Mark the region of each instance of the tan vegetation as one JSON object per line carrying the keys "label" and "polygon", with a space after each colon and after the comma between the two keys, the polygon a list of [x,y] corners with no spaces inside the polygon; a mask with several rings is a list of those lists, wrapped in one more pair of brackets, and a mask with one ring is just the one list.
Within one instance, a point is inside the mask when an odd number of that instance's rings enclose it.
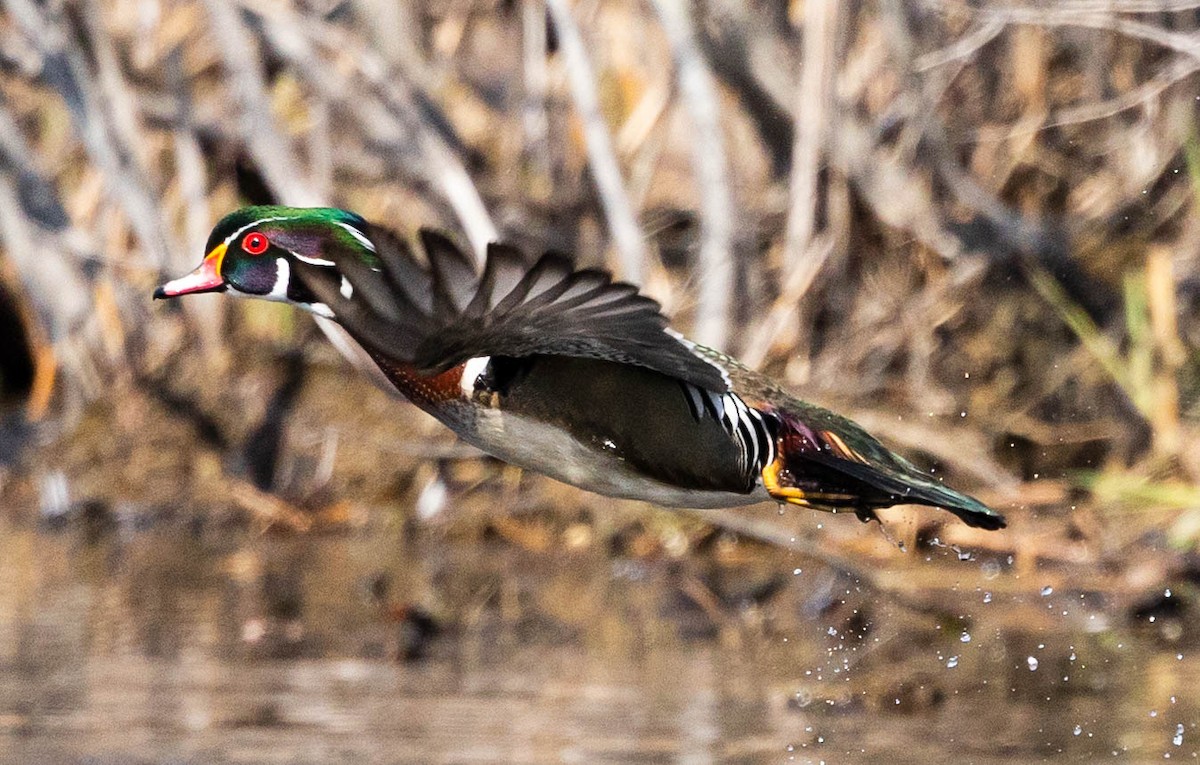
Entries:
{"label": "tan vegetation", "polygon": [[[291,348],[323,367],[341,364],[305,318],[287,310],[211,297],[184,301],[181,310],[150,304],[154,284],[197,263],[212,222],[241,203],[338,204],[403,231],[442,226],[478,247],[498,234],[532,248],[558,248],[642,282],[685,330],[774,373],[803,396],[838,408],[1010,514],[1013,528],[991,540],[947,526],[941,538],[1016,553],[1021,560],[1101,560],[1161,529],[1172,545],[1194,547],[1200,537],[1200,215],[1200,155],[1195,118],[1200,91],[1200,3],[1183,0],[1069,0],[1021,5],[930,0],[895,2],[612,1],[400,2],[389,0],[7,2],[0,24],[0,284],[16,303],[36,372],[8,400],[59,448],[38,448],[17,460],[17,478],[65,469],[85,494],[167,504],[220,484],[228,499],[294,526],[298,496],[342,521],[354,514],[338,503],[420,495],[433,472],[416,458],[429,449],[456,449],[425,421],[348,378],[320,372],[293,398],[277,396]],[[260,482],[239,456],[275,406],[288,411],[282,456]],[[503,520],[493,529],[536,546],[543,537]],[[578,536],[577,515],[563,511],[562,534]],[[17,479],[5,491],[33,490]]]}

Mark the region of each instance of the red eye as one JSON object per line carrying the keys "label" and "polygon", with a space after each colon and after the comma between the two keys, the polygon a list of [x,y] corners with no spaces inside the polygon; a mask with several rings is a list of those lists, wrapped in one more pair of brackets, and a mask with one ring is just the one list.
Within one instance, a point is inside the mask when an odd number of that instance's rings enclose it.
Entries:
{"label": "red eye", "polygon": [[261,255],[268,249],[269,241],[265,235],[257,232],[253,232],[246,235],[242,242],[242,248],[248,255]]}

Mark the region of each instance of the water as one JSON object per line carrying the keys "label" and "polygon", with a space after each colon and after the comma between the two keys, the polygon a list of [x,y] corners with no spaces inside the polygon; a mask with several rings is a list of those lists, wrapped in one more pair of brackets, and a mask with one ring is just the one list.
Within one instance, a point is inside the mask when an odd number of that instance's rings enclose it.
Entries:
{"label": "water", "polygon": [[[613,560],[605,553],[534,555],[493,544],[432,538],[408,539],[385,521],[353,534],[264,536],[236,527],[180,522],[142,531],[119,528],[90,541],[86,532],[0,525],[0,761],[19,763],[537,763],[1023,762],[1063,756],[1073,760],[1194,761],[1200,663],[1152,635],[1112,629],[1092,634],[1079,621],[1046,620],[1040,598],[1000,594],[984,608],[973,589],[960,602],[976,604],[968,632],[856,591],[809,560],[802,577],[788,575],[802,560],[789,558],[779,569],[784,589],[760,601],[722,597],[721,581],[700,561]],[[404,609],[420,605],[442,626],[428,643],[415,639]],[[976,574],[977,563],[956,564],[955,572]],[[410,662],[396,658],[406,650],[424,655]],[[725,573],[733,587],[747,577]]]}

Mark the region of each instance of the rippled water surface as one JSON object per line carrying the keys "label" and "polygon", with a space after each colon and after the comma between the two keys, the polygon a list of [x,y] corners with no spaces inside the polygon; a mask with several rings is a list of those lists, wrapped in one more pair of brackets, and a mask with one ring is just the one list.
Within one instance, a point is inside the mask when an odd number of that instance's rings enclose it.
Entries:
{"label": "rippled water surface", "polygon": [[[688,563],[614,560],[606,553],[535,555],[492,544],[408,541],[389,527],[343,534],[286,537],[178,523],[162,529],[87,531],[0,527],[0,760],[24,763],[514,763],[1029,762],[1053,759],[1141,762],[1198,759],[1200,666],[1185,634],[1138,629],[1088,603],[1087,593],[993,594],[965,584],[954,615],[914,613],[853,586],[846,578],[784,560],[756,594],[747,575],[716,574]],[[928,563],[975,576],[975,562],[959,568],[940,560]],[[419,608],[439,627],[429,638]]]}

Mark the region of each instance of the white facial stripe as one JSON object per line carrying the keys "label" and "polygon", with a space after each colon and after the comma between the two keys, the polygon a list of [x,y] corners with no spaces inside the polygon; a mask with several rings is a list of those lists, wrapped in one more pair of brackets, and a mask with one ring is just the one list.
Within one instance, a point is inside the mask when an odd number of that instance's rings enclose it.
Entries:
{"label": "white facial stripe", "polygon": [[372,252],[376,251],[375,245],[366,237],[362,233],[352,226],[344,222],[338,221],[334,222],[351,234],[361,244]]}
{"label": "white facial stripe", "polygon": [[465,363],[460,381],[460,387],[464,394],[469,397],[474,394],[476,382],[481,374],[485,372],[490,361],[490,357],[478,357],[467,360]]}
{"label": "white facial stripe", "polygon": [[250,222],[232,233],[224,240],[224,244],[228,247],[237,237],[247,230],[264,223],[291,219],[293,216],[274,216],[267,217]]}
{"label": "white facial stripe", "polygon": [[336,264],[333,261],[320,258],[305,256],[294,252],[290,253],[298,260],[305,263],[318,266],[333,266]]}
{"label": "white facial stripe", "polygon": [[353,294],[353,286],[345,276],[342,275],[340,285],[340,292],[343,297],[348,300],[352,298]]}
{"label": "white facial stripe", "polygon": [[281,302],[287,302],[287,292],[290,280],[290,266],[285,258],[280,257],[276,259],[277,271],[277,275],[276,280],[270,292],[263,299]]}

